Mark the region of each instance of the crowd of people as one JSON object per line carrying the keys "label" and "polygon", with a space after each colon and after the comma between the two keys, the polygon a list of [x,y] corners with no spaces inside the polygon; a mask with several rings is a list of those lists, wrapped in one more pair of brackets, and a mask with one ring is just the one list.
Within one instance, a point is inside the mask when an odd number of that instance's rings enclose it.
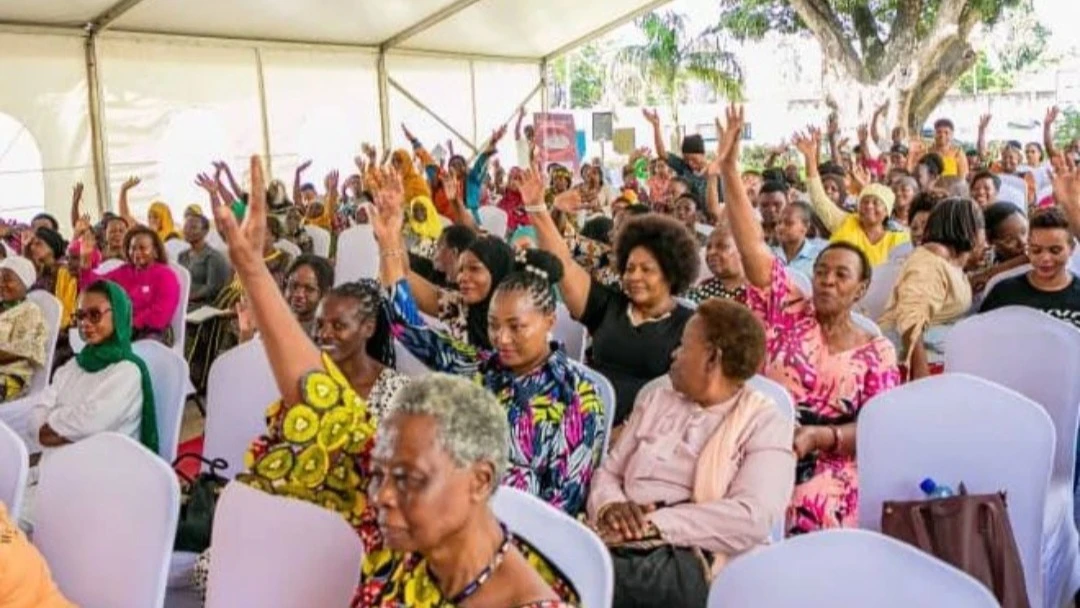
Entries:
{"label": "crowd of people", "polygon": [[[128,199],[139,178],[123,183],[117,209],[94,222],[80,211],[81,185],[72,200],[70,243],[52,215],[0,227],[6,256],[0,267],[0,400],[24,396],[35,373],[52,374],[31,415],[31,439],[44,454],[105,430],[127,434],[158,450],[151,373],[131,348],[134,340],[175,341],[173,320],[180,307],[229,311],[188,327],[185,347],[197,391],[220,353],[256,338],[265,350],[282,398],[268,408],[266,430],[251,442],[242,481],[269,493],[306,500],[341,514],[366,548],[355,606],[573,606],[581,593],[557,566],[494,517],[489,500],[502,484],[526,492],[589,526],[610,549],[615,571],[615,606],[704,606],[710,582],[727,563],[777,537],[857,525],[856,431],[861,408],[884,390],[943,371],[944,338],[953,324],[971,314],[1011,305],[1029,306],[1080,328],[1080,284],[1070,268],[1080,224],[1080,141],[1060,150],[1053,142],[1056,108],[1047,112],[1045,142],[1003,142],[992,160],[983,116],[976,147],[966,149],[953,139],[953,123],[938,119],[931,144],[895,128],[888,140],[879,137],[880,110],[856,131],[858,145],[848,150],[836,119],[794,135],[760,170],[741,166],[742,109],[729,107],[712,151],[700,135],[685,135],[679,154],[668,150],[658,115],[647,110],[655,150],[636,150],[620,173],[593,161],[575,168],[545,163],[521,112],[513,132],[518,165],[505,171],[496,156],[509,128],[498,128],[472,162],[457,154],[440,163],[407,128],[408,147],[383,153],[366,144],[346,180],[333,170],[319,187],[303,179],[310,161],[297,167],[292,188],[264,178],[261,158],[252,158],[248,187],[239,185],[225,162],[196,177],[208,204],[187,207],[179,224],[166,203],[155,200],[144,219],[132,215]],[[373,235],[379,255],[377,277],[335,285],[336,237],[359,226]],[[26,293],[43,289],[61,301],[63,329],[76,326],[83,344],[77,355],[63,330],[53,370],[45,370],[46,319]],[[878,275],[895,277],[875,331],[862,321],[862,300]],[[552,336],[560,313],[580,323],[589,338],[584,362]],[[793,420],[748,381],[759,374],[781,385],[797,405]],[[395,343],[432,370],[413,377],[396,370]],[[507,233],[490,231],[480,212],[486,206],[505,212]],[[310,226],[332,235],[331,256],[316,255]],[[211,547],[195,569],[199,586],[213,566]],[[190,299],[182,303],[178,266],[190,274]],[[614,403],[606,403],[596,372],[614,387]]]}

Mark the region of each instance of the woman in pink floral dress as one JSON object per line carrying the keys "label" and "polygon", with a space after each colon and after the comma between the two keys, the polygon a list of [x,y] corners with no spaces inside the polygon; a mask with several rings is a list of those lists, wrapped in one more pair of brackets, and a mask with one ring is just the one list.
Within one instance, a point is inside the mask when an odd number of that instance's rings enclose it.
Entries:
{"label": "woman in pink floral dress", "polygon": [[[742,109],[730,108],[716,164],[722,179],[729,221],[746,270],[748,307],[765,323],[768,346],[764,374],[788,388],[797,404],[798,426],[793,447],[798,459],[796,485],[787,516],[787,534],[798,534],[826,528],[853,526],[857,523],[858,488],[855,462],[857,417],[862,407],[875,395],[900,383],[894,347],[886,338],[869,334],[854,322],[851,310],[868,288],[872,269],[865,255],[852,246],[837,242],[824,249],[815,262],[812,294],[805,294],[793,285],[783,264],[770,252],[740,179],[738,167],[738,137],[742,127]],[[795,137],[799,147],[815,145],[809,138]]]}

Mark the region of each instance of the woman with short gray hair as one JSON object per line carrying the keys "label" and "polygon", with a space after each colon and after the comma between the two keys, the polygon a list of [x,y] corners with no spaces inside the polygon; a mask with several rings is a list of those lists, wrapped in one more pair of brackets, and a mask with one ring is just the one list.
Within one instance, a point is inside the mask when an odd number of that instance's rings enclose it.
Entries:
{"label": "woman with short gray hair", "polygon": [[493,394],[466,379],[435,373],[415,381],[396,394],[392,410],[379,429],[372,457],[372,472],[367,492],[376,510],[384,547],[365,556],[360,596],[366,606],[429,605],[473,605],[549,607],[562,605],[554,591],[545,583],[529,559],[529,554],[497,519],[488,504],[507,468],[509,428],[505,413]]}

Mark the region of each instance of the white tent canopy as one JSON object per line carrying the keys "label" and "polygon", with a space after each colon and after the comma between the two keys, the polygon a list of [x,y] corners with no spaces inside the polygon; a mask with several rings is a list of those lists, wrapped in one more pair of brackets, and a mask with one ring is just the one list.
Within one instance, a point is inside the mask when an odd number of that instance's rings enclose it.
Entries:
{"label": "white tent canopy", "polygon": [[0,218],[27,217],[44,209],[66,224],[72,183],[86,182],[83,211],[111,208],[121,184],[130,174],[144,179],[131,198],[137,216],[154,199],[164,199],[177,214],[187,203],[207,204],[192,178],[215,160],[229,161],[243,182],[245,156],[259,152],[270,158],[270,173],[291,187],[294,168],[305,158],[316,162],[302,178],[318,183],[330,167],[347,172],[362,141],[400,146],[406,142],[397,125],[405,122],[430,149],[451,138],[456,151],[468,156],[520,107],[536,112],[545,106],[542,68],[552,58],[663,4],[668,0],[325,0],[0,0],[0,71],[7,85],[0,95],[0,189],[9,196],[0,202]]}

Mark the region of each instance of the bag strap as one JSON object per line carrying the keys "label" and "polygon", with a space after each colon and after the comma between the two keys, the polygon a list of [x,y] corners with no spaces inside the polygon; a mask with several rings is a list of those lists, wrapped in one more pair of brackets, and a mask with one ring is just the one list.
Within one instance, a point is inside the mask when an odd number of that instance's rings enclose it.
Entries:
{"label": "bag strap", "polygon": [[999,598],[1003,597],[1005,573],[1005,554],[1002,543],[1006,540],[999,537],[997,533],[1002,529],[999,510],[991,503],[983,501],[979,503],[980,522],[983,526],[983,536],[988,547],[986,547],[992,573],[995,597]]}
{"label": "bag strap", "polygon": [[934,548],[927,525],[923,505],[917,504],[913,504],[908,511],[909,522],[915,538],[916,545],[923,551],[931,555],[935,554]]}
{"label": "bag strap", "polygon": [[185,480],[189,485],[194,480],[178,470],[178,466],[186,459],[196,459],[209,467],[209,474],[215,477],[219,477],[218,470],[226,469],[229,465],[225,459],[221,458],[208,459],[197,453],[186,453],[178,456],[172,463],[172,467],[176,472],[178,476]]}

